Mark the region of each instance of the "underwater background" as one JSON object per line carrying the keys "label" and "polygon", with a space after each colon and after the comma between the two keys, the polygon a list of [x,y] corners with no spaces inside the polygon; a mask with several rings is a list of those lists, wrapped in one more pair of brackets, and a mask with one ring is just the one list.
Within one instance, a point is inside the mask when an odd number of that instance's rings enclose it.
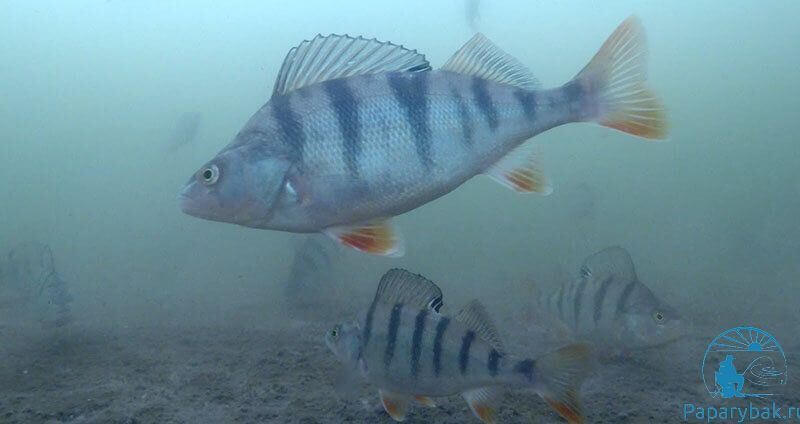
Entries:
{"label": "underwater background", "polygon": [[[29,1],[3,0],[0,11],[0,258],[26,242],[44,243],[52,250],[54,266],[69,288],[70,323],[40,326],[41,292],[14,299],[9,278],[0,281],[0,422],[392,422],[378,407],[373,387],[347,397],[332,384],[336,363],[321,338],[330,325],[353,316],[369,304],[381,275],[391,267],[404,267],[434,280],[454,308],[478,297],[495,318],[507,344],[536,353],[550,351],[561,342],[536,315],[534,297],[573,278],[585,257],[610,245],[624,246],[631,254],[642,282],[695,325],[692,340],[638,356],[635,364],[607,363],[584,386],[583,397],[588,422],[682,422],[684,403],[711,403],[699,370],[707,344],[724,330],[739,326],[761,327],[782,343],[789,368],[785,403],[800,406],[800,376],[795,363],[800,357],[800,152],[796,130],[800,103],[798,2],[512,1],[485,2],[361,1]],[[229,141],[268,96],[287,50],[318,33],[362,35],[400,44],[425,54],[435,69],[478,30],[530,68],[545,88],[561,85],[575,75],[620,22],[633,13],[641,19],[649,39],[649,83],[667,106],[671,134],[667,142],[644,142],[590,123],[558,127],[536,137],[542,165],[553,181],[554,193],[547,197],[521,196],[479,176],[438,200],[396,218],[407,240],[405,257],[389,259],[336,249],[335,267],[307,291],[286,291],[294,257],[307,235],[258,230],[196,219],[180,212],[176,196],[188,176]],[[534,394],[514,390],[502,405],[501,422],[560,421]],[[414,409],[410,422],[461,422],[474,419],[463,403],[453,398],[434,410]],[[312,297],[323,304],[310,315],[296,314],[297,303]]]}

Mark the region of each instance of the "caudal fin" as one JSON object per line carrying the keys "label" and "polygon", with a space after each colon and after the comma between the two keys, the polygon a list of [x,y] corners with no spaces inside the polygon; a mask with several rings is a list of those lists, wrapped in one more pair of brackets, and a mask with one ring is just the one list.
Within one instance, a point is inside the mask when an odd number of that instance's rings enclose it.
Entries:
{"label": "caudal fin", "polygon": [[593,58],[575,78],[591,98],[593,119],[602,125],[637,136],[649,139],[662,139],[667,137],[667,124],[664,107],[660,101],[646,85],[647,61],[647,51],[644,30],[638,18],[631,16],[623,22],[607,40]]}
{"label": "caudal fin", "polygon": [[536,392],[560,415],[570,423],[584,423],[584,417],[578,400],[578,391],[583,381],[591,371],[590,350],[589,346],[585,344],[573,344],[550,353],[534,361],[530,360],[522,361],[516,366],[520,372],[530,370],[530,377]]}

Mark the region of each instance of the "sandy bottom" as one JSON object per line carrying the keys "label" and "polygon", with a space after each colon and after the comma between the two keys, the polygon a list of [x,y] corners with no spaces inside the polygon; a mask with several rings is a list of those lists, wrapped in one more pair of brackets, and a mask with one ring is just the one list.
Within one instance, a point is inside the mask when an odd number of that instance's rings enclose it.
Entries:
{"label": "sandy bottom", "polygon": [[[0,330],[4,346],[0,347],[0,422],[5,423],[320,423],[393,423],[379,406],[376,389],[365,385],[355,395],[339,396],[332,385],[337,364],[320,338],[329,325],[294,321],[289,328],[126,328],[107,331],[76,326],[61,334],[20,332],[7,328]],[[583,386],[582,396],[588,422],[608,423],[681,422],[683,403],[712,403],[700,380],[698,365],[705,345],[698,340],[695,344],[685,344],[651,354],[605,362]],[[499,412],[500,423],[543,422],[563,422],[532,391],[508,390]],[[478,423],[459,396],[437,399],[437,409],[416,406],[410,410],[407,423]],[[795,380],[800,381],[800,370],[792,363],[788,392],[795,396],[782,398],[782,404],[800,405],[800,387]],[[525,338],[532,345],[537,338],[526,334]],[[520,343],[508,343],[514,349],[525,347]],[[533,330],[518,329],[520,335]]]}

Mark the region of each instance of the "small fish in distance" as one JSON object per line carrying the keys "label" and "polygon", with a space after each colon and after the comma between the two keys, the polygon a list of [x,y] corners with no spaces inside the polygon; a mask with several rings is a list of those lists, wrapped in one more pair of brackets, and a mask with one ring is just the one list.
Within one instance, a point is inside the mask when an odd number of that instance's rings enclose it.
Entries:
{"label": "small fish in distance", "polygon": [[538,296],[539,306],[565,325],[574,338],[591,342],[596,347],[606,353],[614,354],[663,345],[688,334],[688,324],[675,309],[661,300],[644,284],[639,280],[629,253],[621,247],[608,247],[586,258],[576,279],[568,282],[547,296]]}
{"label": "small fish in distance", "polygon": [[250,119],[231,142],[190,177],[179,196],[182,211],[196,217],[256,228],[302,233],[322,232],[350,247],[373,254],[401,256],[405,245],[391,218],[417,208],[452,191],[475,175],[485,174],[517,192],[551,193],[551,185],[538,167],[528,140],[543,131],[571,122],[593,122],[644,138],[655,139],[666,137],[666,122],[662,105],[646,86],[646,53],[644,33],[638,19],[631,17],[621,24],[590,61],[572,80],[557,88],[541,90],[529,70],[478,33],[449,59],[441,69],[433,71],[423,55],[395,44],[337,35],[319,36],[290,50],[280,70],[271,98]]}

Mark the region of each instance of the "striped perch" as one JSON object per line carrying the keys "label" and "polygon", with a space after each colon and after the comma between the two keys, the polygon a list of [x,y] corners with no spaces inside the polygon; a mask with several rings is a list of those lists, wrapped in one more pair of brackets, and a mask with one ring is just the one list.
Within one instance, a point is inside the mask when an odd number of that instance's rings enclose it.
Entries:
{"label": "striped perch", "polygon": [[297,232],[323,232],[343,244],[368,253],[392,256],[403,255],[404,241],[390,219],[443,196],[476,175],[485,174],[517,192],[551,193],[551,186],[537,166],[529,139],[544,131],[566,123],[590,121],[641,137],[655,140],[667,136],[663,106],[645,85],[646,53],[643,29],[633,16],[622,23],[583,70],[561,87],[541,90],[529,70],[478,33],[437,70],[432,70],[424,55],[395,44],[339,35],[319,36],[290,50],[281,68],[270,100],[258,110],[233,140],[189,179],[180,196],[182,211],[197,217],[257,228]]}
{"label": "striped perch", "polygon": [[614,356],[635,350],[659,346],[676,340],[690,332],[689,324],[669,305],[660,299],[638,278],[630,254],[622,247],[614,246],[602,250],[586,258],[576,279],[566,283],[548,295],[537,296],[539,309],[547,312],[562,323],[574,338],[591,342],[602,353]]}
{"label": "striped perch", "polygon": [[437,312],[442,304],[442,293],[435,284],[421,276],[399,269],[392,269],[382,277],[375,298],[362,318],[356,322],[337,325],[326,334],[326,344],[346,368],[378,387],[384,409],[394,420],[403,421],[412,399],[430,407],[435,405],[431,398],[461,394],[475,415],[485,423],[494,423],[496,419],[496,406],[505,387],[531,387],[556,411],[570,422],[583,422],[583,417],[578,401],[577,392],[582,381],[589,372],[588,347],[579,344],[568,346],[536,359],[521,358],[506,352],[493,323],[480,303],[475,299],[453,318]]}

